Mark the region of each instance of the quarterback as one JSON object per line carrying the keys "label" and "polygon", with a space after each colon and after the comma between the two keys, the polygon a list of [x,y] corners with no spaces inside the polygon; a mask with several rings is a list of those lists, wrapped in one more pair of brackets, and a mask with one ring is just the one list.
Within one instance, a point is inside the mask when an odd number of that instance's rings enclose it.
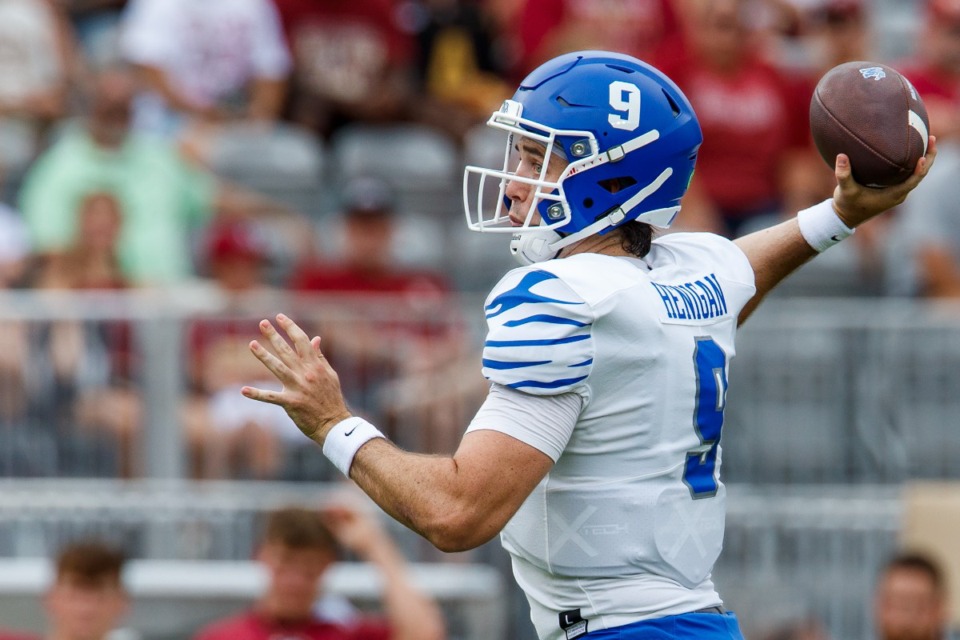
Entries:
{"label": "quarterback", "polygon": [[445,551],[471,549],[498,535],[512,559],[515,577],[527,596],[538,635],[545,640],[657,638],[741,639],[735,614],[726,611],[710,577],[722,545],[726,494],[719,475],[727,381],[737,327],[780,280],[819,252],[849,236],[857,225],[902,202],[928,171],[936,155],[934,140],[906,183],[883,189],[865,189],[853,181],[847,156],[837,156],[834,197],[784,223],[734,241],[703,233],[652,234],[672,224],[692,175],[702,135],[692,107],[674,83],[650,65],[621,54],[587,50],[554,58],[533,72],[487,124],[504,132],[507,141],[502,168],[466,167],[463,196],[468,225],[473,231],[510,233],[510,249],[523,266],[506,274],[486,299],[488,330],[481,363],[491,391],[452,457],[426,456],[400,450],[344,405],[337,376],[323,356],[319,337],[310,338],[284,314],[272,321],[259,324],[274,353],[253,341],[250,350],[284,384],[281,392],[245,387],[246,397],[281,405],[304,433],[323,447],[324,454],[391,515]]}

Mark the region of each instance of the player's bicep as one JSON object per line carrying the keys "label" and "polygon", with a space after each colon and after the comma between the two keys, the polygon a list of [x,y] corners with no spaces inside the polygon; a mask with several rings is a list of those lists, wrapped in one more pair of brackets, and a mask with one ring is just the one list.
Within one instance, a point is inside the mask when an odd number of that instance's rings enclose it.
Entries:
{"label": "player's bicep", "polygon": [[471,423],[455,457],[460,471],[468,481],[468,491],[476,497],[476,516],[485,525],[498,532],[508,521],[560,457],[572,434],[582,409],[583,399],[579,394],[572,392],[551,396],[535,396],[494,384],[487,399]]}
{"label": "player's bicep", "polygon": [[500,431],[486,430],[475,430],[465,435],[454,457],[460,475],[465,481],[466,493],[471,496],[474,526],[488,530],[480,534],[485,539],[492,537],[502,529],[553,466],[553,460],[546,454],[532,446]]}

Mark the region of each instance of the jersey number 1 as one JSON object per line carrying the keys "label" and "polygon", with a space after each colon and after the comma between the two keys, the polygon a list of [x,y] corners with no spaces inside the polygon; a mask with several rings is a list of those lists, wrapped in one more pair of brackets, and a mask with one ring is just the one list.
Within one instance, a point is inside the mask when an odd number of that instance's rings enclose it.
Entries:
{"label": "jersey number 1", "polygon": [[726,372],[726,355],[722,348],[711,338],[697,338],[694,359],[697,387],[696,405],[694,411],[694,427],[701,443],[699,447],[687,452],[683,481],[689,488],[694,499],[716,495],[718,483],[716,470],[718,450],[724,419],[725,396],[727,388]]}

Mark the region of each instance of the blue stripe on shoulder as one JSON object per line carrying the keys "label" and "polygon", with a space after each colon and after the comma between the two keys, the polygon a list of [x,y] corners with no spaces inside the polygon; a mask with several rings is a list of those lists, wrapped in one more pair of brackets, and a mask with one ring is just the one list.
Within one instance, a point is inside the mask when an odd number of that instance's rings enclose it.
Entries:
{"label": "blue stripe on shoulder", "polygon": [[583,335],[577,335],[554,339],[521,340],[507,341],[493,341],[489,340],[485,342],[485,347],[512,347],[535,346],[549,346],[577,342],[590,339],[592,337],[588,334]]}
{"label": "blue stripe on shoulder", "polygon": [[583,367],[591,365],[593,362],[593,358],[591,358],[587,360],[579,363],[573,364],[568,365],[568,368],[572,368]]}
{"label": "blue stripe on shoulder", "polygon": [[552,363],[549,361],[514,362],[509,362],[487,359],[482,359],[482,367],[498,370],[505,370],[544,365]]}
{"label": "blue stripe on shoulder", "polygon": [[537,303],[552,303],[578,305],[584,302],[570,301],[551,298],[532,293],[531,289],[537,284],[554,279],[559,279],[556,275],[543,271],[532,271],[524,275],[515,287],[502,293],[492,300],[485,308],[487,319],[492,318],[524,304]]}
{"label": "blue stripe on shoulder", "polygon": [[566,325],[570,325],[578,327],[586,327],[591,323],[585,323],[569,318],[546,314],[539,314],[524,318],[505,322],[503,326],[510,327],[514,327],[529,323],[539,322],[551,324]]}
{"label": "blue stripe on shoulder", "polygon": [[522,381],[506,385],[511,388],[518,389],[524,387],[548,389],[554,389],[574,384],[587,378],[587,376],[582,376],[576,378],[562,379],[549,382],[545,382],[533,380]]}

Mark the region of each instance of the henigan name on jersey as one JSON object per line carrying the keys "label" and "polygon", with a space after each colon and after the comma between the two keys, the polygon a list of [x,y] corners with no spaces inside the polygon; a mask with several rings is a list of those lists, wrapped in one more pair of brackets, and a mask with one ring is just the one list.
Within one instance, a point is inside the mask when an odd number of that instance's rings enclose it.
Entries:
{"label": "henigan name on jersey", "polygon": [[705,278],[678,285],[670,285],[651,283],[657,290],[665,306],[669,318],[685,320],[700,320],[716,318],[727,313],[727,304],[721,287],[715,274],[711,274]]}

